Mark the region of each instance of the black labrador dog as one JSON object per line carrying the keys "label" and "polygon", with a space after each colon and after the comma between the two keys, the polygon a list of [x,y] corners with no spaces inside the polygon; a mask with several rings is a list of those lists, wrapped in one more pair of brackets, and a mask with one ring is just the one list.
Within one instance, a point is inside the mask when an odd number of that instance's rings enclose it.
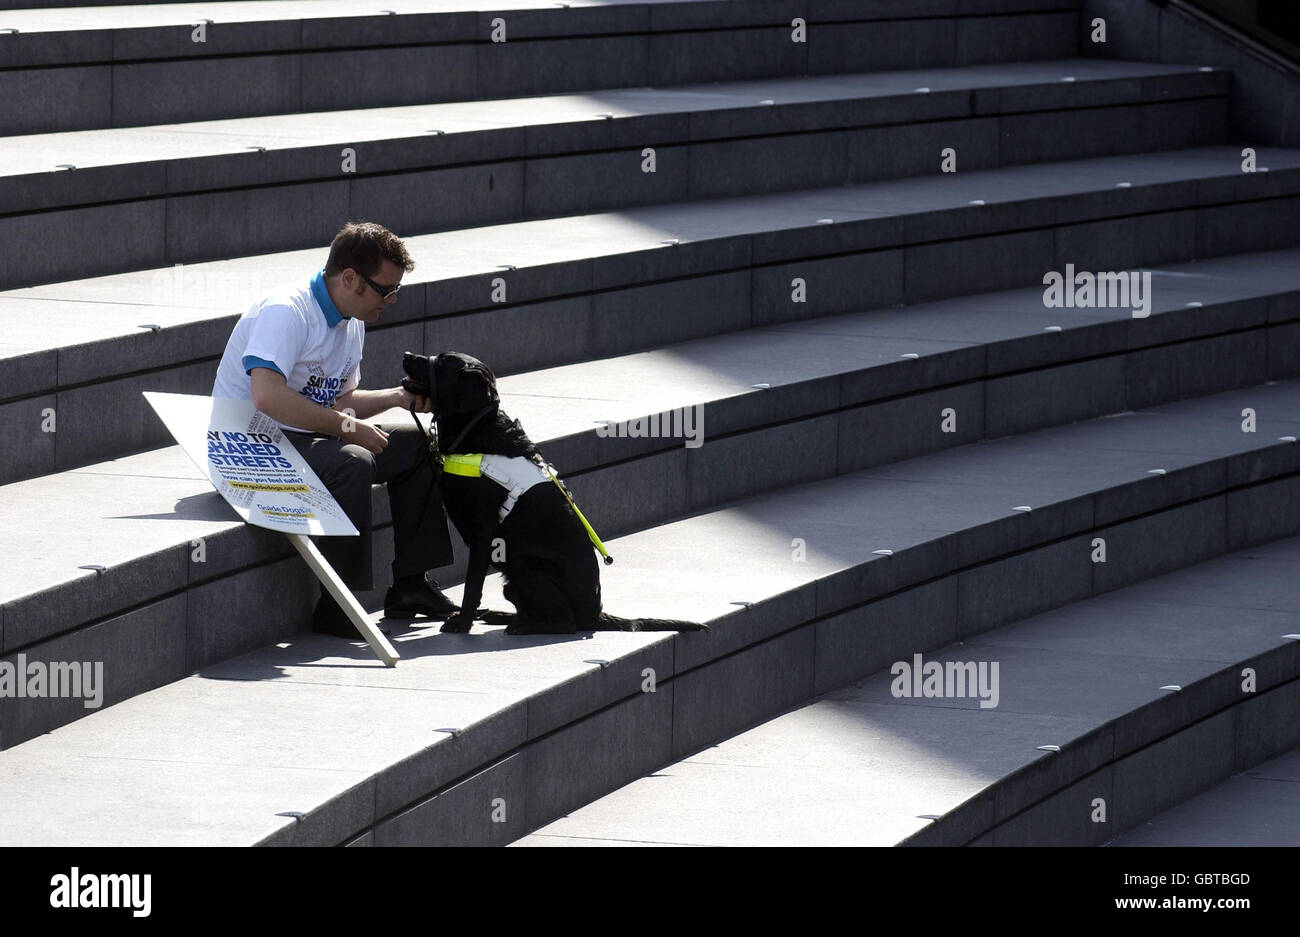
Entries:
{"label": "black labrador dog", "polygon": [[[651,631],[708,630],[703,624],[676,620],[619,618],[602,612],[599,568],[590,538],[564,491],[553,480],[537,449],[520,424],[501,411],[494,375],[483,362],[462,353],[446,352],[433,357],[405,353],[403,387],[415,395],[431,398],[440,455],[446,461],[440,482],[446,512],[470,550],[461,609],[442,624],[441,632],[466,633],[475,619],[489,565],[501,571],[505,580],[504,595],[514,606],[517,614],[487,612],[482,619],[491,624],[507,624],[507,634],[565,634],[596,630]],[[477,470],[471,464],[479,454],[484,456]]]}

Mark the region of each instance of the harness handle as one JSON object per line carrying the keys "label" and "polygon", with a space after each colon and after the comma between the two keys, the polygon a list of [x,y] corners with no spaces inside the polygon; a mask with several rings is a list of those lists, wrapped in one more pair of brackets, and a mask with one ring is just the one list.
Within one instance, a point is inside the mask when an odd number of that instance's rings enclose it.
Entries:
{"label": "harness handle", "polygon": [[592,544],[601,555],[605,565],[612,565],[615,559],[610,555],[602,542],[575,502],[565,486],[551,469],[549,465],[544,465],[543,470],[551,479],[562,493],[585,529]]}

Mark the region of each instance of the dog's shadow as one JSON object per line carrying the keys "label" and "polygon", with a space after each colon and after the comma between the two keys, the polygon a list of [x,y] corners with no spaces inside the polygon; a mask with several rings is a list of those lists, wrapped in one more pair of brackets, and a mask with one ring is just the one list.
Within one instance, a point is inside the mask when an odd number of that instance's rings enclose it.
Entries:
{"label": "dog's shadow", "polygon": [[[576,640],[590,640],[595,632],[555,633],[509,633],[508,627],[521,619],[516,613],[489,610],[475,617],[472,629],[467,633],[441,632],[441,621],[422,619],[380,619],[378,626],[391,632],[390,639],[408,645],[415,639],[440,638],[435,642],[422,639],[421,643],[443,646],[431,648],[418,656],[504,651]],[[488,645],[480,647],[479,642]]]}

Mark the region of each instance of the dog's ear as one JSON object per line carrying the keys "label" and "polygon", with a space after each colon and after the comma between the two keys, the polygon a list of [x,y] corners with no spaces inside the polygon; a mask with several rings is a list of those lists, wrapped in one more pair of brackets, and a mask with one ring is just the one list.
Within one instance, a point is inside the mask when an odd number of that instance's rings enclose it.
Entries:
{"label": "dog's ear", "polygon": [[484,407],[500,404],[494,376],[486,365],[471,356],[456,352],[443,352],[433,361],[434,391],[444,413],[452,415],[475,413]]}
{"label": "dog's ear", "polygon": [[498,405],[500,400],[496,385],[494,374],[486,365],[476,359],[471,359],[472,363],[466,366],[466,373],[475,383],[482,402],[479,406],[489,404]]}

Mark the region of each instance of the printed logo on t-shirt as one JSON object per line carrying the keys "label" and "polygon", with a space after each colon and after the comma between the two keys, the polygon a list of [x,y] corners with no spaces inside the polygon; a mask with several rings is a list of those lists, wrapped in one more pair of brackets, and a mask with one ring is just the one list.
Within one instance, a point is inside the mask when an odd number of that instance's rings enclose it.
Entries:
{"label": "printed logo on t-shirt", "polygon": [[341,372],[341,376],[335,377],[326,376],[319,364],[313,364],[309,366],[310,373],[306,385],[299,390],[300,394],[327,408],[333,407],[342,385],[354,367],[353,363],[349,360]]}

